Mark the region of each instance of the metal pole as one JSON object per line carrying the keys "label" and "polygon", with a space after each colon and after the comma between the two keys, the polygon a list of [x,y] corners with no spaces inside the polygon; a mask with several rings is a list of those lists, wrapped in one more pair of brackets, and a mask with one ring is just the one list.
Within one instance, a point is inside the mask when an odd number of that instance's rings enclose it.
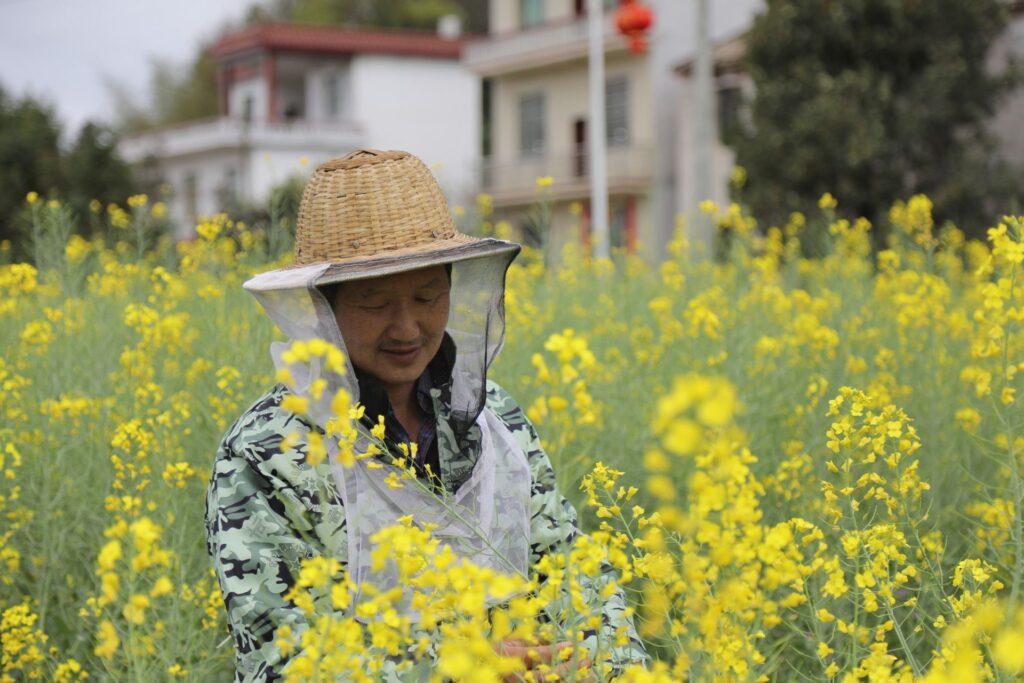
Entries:
{"label": "metal pole", "polygon": [[[713,68],[711,44],[709,34],[709,0],[697,0],[696,42],[697,52],[695,68],[694,116],[694,166],[692,170],[694,195],[692,206],[696,208],[703,201],[712,198],[714,115]],[[710,216],[698,211],[696,215],[696,237],[710,249],[713,238]]]}
{"label": "metal pole", "polygon": [[590,117],[589,144],[591,195],[590,217],[593,254],[596,258],[609,258],[607,177],[605,136],[606,132],[604,58],[604,27],[603,4],[601,0],[587,0],[589,50],[589,99]]}

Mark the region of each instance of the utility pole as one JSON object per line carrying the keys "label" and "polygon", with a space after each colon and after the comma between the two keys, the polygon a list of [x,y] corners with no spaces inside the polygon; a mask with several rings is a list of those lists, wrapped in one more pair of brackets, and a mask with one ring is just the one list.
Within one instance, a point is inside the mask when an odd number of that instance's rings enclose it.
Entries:
{"label": "utility pole", "polygon": [[697,209],[703,200],[712,199],[713,150],[715,130],[714,123],[713,59],[710,37],[709,0],[697,0],[696,42],[697,53],[695,66],[694,103],[694,149],[692,174],[694,195],[692,205],[696,241],[706,245],[710,253],[713,237],[710,217]]}
{"label": "utility pole", "polygon": [[610,254],[609,245],[606,149],[605,85],[604,66],[604,18],[602,0],[587,0],[589,59],[589,106],[590,110],[589,143],[591,197],[590,210],[592,251],[594,258],[608,258]]}

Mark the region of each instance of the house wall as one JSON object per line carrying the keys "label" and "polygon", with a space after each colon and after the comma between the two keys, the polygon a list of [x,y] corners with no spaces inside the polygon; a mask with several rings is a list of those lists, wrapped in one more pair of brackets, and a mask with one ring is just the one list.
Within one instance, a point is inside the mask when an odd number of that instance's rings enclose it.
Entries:
{"label": "house wall", "polygon": [[480,143],[480,80],[459,63],[447,60],[415,59],[376,55],[358,55],[351,60],[352,115],[364,129],[366,145],[374,148],[406,150],[421,158],[435,173],[450,203],[466,204],[472,201],[477,189],[475,166]]}
{"label": "house wall", "polygon": [[[998,151],[1003,158],[1019,167],[1024,167],[1024,86],[1020,86],[1005,99],[997,110],[991,128],[998,141]],[[990,65],[995,69],[1004,69],[1010,56],[1024,61],[1024,12],[1019,12],[1013,16],[1007,29],[993,45],[990,55]]]}
{"label": "house wall", "polygon": [[298,146],[291,148],[274,148],[252,149],[246,153],[246,161],[248,176],[247,198],[261,202],[269,198],[270,192],[275,188],[295,176],[306,178],[317,165],[343,153],[335,150],[303,148]]}
{"label": "house wall", "polygon": [[[160,165],[164,181],[169,187],[172,195],[167,203],[169,215],[176,225],[176,238],[182,239],[194,237],[196,221],[199,217],[211,215],[221,209],[221,199],[225,191],[230,191],[228,184],[233,182],[235,192],[243,192],[247,179],[245,175],[246,164],[241,154],[230,152],[212,152],[205,154],[166,161]],[[190,183],[195,187],[194,215],[188,197]]]}
{"label": "house wall", "polygon": [[[679,210],[690,222],[697,218],[699,203],[709,198],[720,206],[726,206],[730,200],[729,182],[735,163],[735,152],[720,141],[717,116],[713,117],[711,130],[713,139],[711,162],[710,168],[698,169],[695,164],[695,120],[692,109],[695,80],[691,77],[683,80],[675,95],[679,115],[676,142],[678,172],[676,178],[677,196],[679,200]],[[712,179],[710,185],[712,192],[711,197],[697,197],[696,192],[696,176],[699,172],[710,174]],[[752,85],[748,77],[744,77],[744,91],[752,92]]]}
{"label": "house wall", "polygon": [[519,4],[520,0],[489,0],[489,33],[494,34],[515,30],[519,27]]}
{"label": "house wall", "polygon": [[[499,166],[516,166],[514,177],[553,175],[555,182],[570,181],[576,152],[575,125],[578,120],[585,120],[587,140],[596,132],[590,124],[588,64],[586,59],[577,59],[495,77],[492,81],[492,129],[491,162]],[[634,148],[645,150],[639,157],[650,158],[656,140],[654,122],[656,103],[652,89],[652,71],[648,54],[636,54],[620,50],[605,54],[605,82],[624,77],[628,84],[628,141],[621,146],[609,146],[609,170],[613,172],[617,149],[635,157]],[[542,155],[524,156],[521,151],[520,128],[520,102],[522,97],[539,93],[544,95],[545,148]],[[579,243],[584,217],[569,210],[574,201],[557,201],[551,206],[551,225],[548,245],[550,258],[557,262],[565,244]],[[659,242],[651,232],[652,222],[651,199],[649,188],[633,194],[636,205],[637,248],[642,254],[651,255],[650,246]],[[499,216],[505,218],[518,230],[529,220],[530,206],[509,206],[499,209]],[[547,20],[569,19],[575,16],[574,2],[549,3]],[[518,3],[508,3],[514,12],[504,18],[518,23]],[[613,194],[608,200],[613,215],[617,204],[626,198]],[[577,201],[585,205],[589,200],[589,196],[580,196]],[[614,215],[609,229],[615,230]]]}
{"label": "house wall", "polygon": [[[557,182],[568,178],[562,177],[571,166],[575,150],[574,125],[578,119],[588,121],[586,133],[588,139],[594,132],[589,123],[587,63],[582,59],[545,68],[494,78],[492,94],[492,155],[497,163],[535,164],[535,175],[554,175]],[[605,80],[625,77],[628,82],[628,113],[629,139],[625,146],[650,148],[654,145],[653,112],[650,73],[645,56],[619,52],[606,56]],[[535,93],[544,93],[545,153],[532,161],[522,156],[520,149],[520,97]],[[571,201],[553,203],[548,247],[550,256],[556,261],[567,242],[579,242],[583,217],[570,211]],[[636,197],[639,250],[646,255],[650,255],[649,247],[659,241],[651,232],[652,221],[649,192],[641,192]],[[521,207],[499,212],[518,229],[528,220],[529,208]],[[610,147],[609,161],[613,159],[616,147]],[[616,198],[610,197],[610,207],[614,210]],[[586,203],[589,197],[581,197],[580,201]]]}
{"label": "house wall", "polygon": [[693,0],[682,2],[671,0],[652,0],[655,16],[648,45],[648,68],[651,81],[651,100],[653,137],[657,142],[653,151],[653,172],[647,218],[640,224],[644,230],[641,249],[658,260],[671,236],[680,204],[677,190],[676,147],[677,143],[679,107],[675,95],[678,82],[672,68],[680,62],[689,46],[693,23],[690,17],[694,4]]}
{"label": "house wall", "polygon": [[[574,147],[574,122],[578,119],[588,120],[588,85],[586,61],[578,60],[543,69],[517,73],[495,79],[493,83],[493,131],[492,154],[499,159],[520,159],[520,100],[523,96],[535,93],[543,93],[545,97],[545,123],[546,153],[557,156],[572,154]],[[630,145],[652,145],[653,135],[652,99],[649,74],[644,57],[626,53],[616,53],[607,57],[605,68],[606,80],[621,77],[628,78]],[[587,136],[593,132],[588,124]]]}

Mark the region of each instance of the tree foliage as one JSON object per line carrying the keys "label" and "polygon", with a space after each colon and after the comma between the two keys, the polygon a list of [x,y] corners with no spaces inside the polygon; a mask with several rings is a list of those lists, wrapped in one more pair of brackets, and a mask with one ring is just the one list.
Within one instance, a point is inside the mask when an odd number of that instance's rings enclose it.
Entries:
{"label": "tree foliage", "polygon": [[453,13],[463,18],[469,31],[486,32],[486,2],[482,0],[276,0],[271,9],[271,16],[284,20],[321,25],[344,24],[383,27],[433,29],[439,17]]}
{"label": "tree foliage", "polygon": [[734,136],[738,164],[746,169],[750,179],[743,196],[757,214],[777,221],[829,191],[839,199],[842,209],[877,220],[894,199],[924,191],[934,199],[937,216],[983,227],[1000,211],[1008,211],[1021,177],[995,157],[986,125],[1000,99],[1016,82],[1012,68],[996,74],[986,64],[989,48],[1008,23],[1005,3],[995,0],[767,0],[767,11],[757,18],[748,37],[747,63],[756,88],[747,129]]}
{"label": "tree foliage", "polygon": [[25,228],[25,200],[28,192],[37,192],[41,197],[58,196],[68,201],[80,215],[84,215],[92,198],[107,202],[123,203],[133,190],[130,169],[116,153],[116,137],[110,129],[92,122],[84,124],[68,151],[61,146],[61,126],[51,106],[30,97],[15,100],[0,87],[0,239],[12,241],[17,251]]}
{"label": "tree foliage", "polygon": [[131,168],[117,153],[117,136],[109,127],[93,122],[87,122],[81,128],[76,140],[64,158],[66,184],[65,195],[72,209],[80,216],[86,216],[90,203],[95,199],[105,206],[111,203],[122,204],[136,189]]}
{"label": "tree foliage", "polygon": [[61,130],[52,108],[31,98],[15,100],[0,87],[0,240],[16,240],[19,233],[19,215],[22,211],[26,194],[31,191],[45,192],[51,188],[62,188],[64,184],[59,143]]}
{"label": "tree foliage", "polygon": [[206,45],[201,48],[190,65],[183,69],[172,62],[155,60],[151,63],[150,80],[147,93],[141,100],[122,84],[112,81],[106,83],[113,102],[118,129],[126,133],[142,131],[158,126],[217,116],[219,107],[215,64]]}

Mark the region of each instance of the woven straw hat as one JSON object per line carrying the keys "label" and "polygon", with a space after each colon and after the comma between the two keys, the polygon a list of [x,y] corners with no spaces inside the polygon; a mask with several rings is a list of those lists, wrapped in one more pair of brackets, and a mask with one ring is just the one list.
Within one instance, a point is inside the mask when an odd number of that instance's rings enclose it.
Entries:
{"label": "woven straw hat", "polygon": [[316,278],[317,285],[370,277],[504,253],[510,261],[520,249],[519,245],[501,240],[469,236],[457,231],[445,199],[432,173],[420,159],[406,152],[363,149],[324,163],[317,167],[306,184],[299,208],[293,265],[281,270],[306,269],[313,266],[327,266]]}

